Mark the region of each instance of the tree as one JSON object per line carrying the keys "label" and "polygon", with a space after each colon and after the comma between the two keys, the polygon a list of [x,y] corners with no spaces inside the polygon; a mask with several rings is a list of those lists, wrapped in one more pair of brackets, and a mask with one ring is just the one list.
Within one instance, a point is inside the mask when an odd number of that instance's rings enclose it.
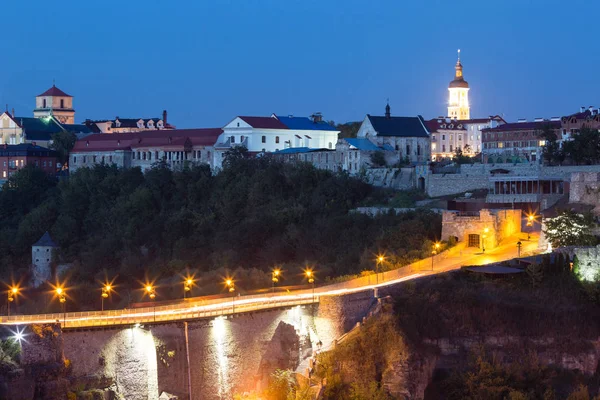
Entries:
{"label": "tree", "polygon": [[558,142],[558,138],[556,132],[549,124],[545,124],[538,136],[546,142],[543,148],[543,157],[548,165],[553,165],[561,163],[564,160],[565,156],[564,152],[562,151]]}
{"label": "tree", "polygon": [[597,131],[586,126],[583,126],[579,132],[574,134],[570,141],[566,141],[563,145],[563,149],[566,155],[576,164],[597,164],[600,160],[600,136]]}
{"label": "tree", "polygon": [[472,163],[472,158],[468,156],[464,155],[463,150],[459,147],[454,151],[453,161],[458,164],[468,164]]}
{"label": "tree", "polygon": [[379,167],[383,167],[387,165],[383,151],[376,151],[372,153],[371,152],[370,158],[372,165]]}
{"label": "tree", "polygon": [[58,153],[58,160],[62,165],[68,164],[69,155],[74,146],[77,139],[76,135],[74,133],[66,131],[62,131],[52,135],[52,143],[49,147],[54,150]]}
{"label": "tree", "polygon": [[544,270],[542,266],[541,265],[532,263],[527,266],[526,271],[527,274],[531,280],[532,284],[534,288],[540,284],[541,284],[542,280],[543,280]]}
{"label": "tree", "polygon": [[590,214],[580,214],[567,210],[562,212],[554,218],[548,218],[544,220],[546,227],[543,232],[553,247],[571,246],[580,245],[584,246],[596,244],[596,238],[592,235],[593,219]]}
{"label": "tree", "polygon": [[357,133],[360,127],[361,123],[362,122],[347,122],[349,123],[339,124],[335,127],[341,132],[338,135],[339,138],[355,138],[357,137]]}

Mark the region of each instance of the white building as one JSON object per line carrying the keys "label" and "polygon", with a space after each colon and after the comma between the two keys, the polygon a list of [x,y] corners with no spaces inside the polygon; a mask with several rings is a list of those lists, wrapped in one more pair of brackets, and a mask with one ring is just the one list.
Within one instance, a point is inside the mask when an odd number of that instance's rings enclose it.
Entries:
{"label": "white building", "polygon": [[94,133],[105,133],[109,134],[116,133],[133,133],[145,131],[175,129],[175,127],[167,123],[167,111],[163,109],[162,118],[121,118],[118,116],[113,120],[86,120],[85,123]]}
{"label": "white building", "polygon": [[273,114],[269,117],[237,116],[223,128],[223,132],[219,137],[215,146],[218,151],[215,155],[215,167],[221,167],[224,152],[235,146],[245,146],[250,153],[273,152],[290,148],[325,149],[334,149],[337,141],[339,130],[323,121],[320,114],[314,114],[312,118],[288,116],[283,117]]}
{"label": "white building", "polygon": [[51,238],[48,232],[45,232],[43,236],[38,241],[32,245],[32,282],[34,287],[37,287],[46,281],[50,281],[52,276],[51,268],[53,251],[58,247],[54,241]]}
{"label": "white building", "polygon": [[448,90],[449,91],[448,112],[448,116],[453,119],[458,119],[463,120],[470,119],[470,107],[468,97],[469,86],[467,81],[464,80],[462,69],[464,69],[460,61],[460,50],[458,50],[458,59],[455,68],[455,76],[454,80],[450,82]]}

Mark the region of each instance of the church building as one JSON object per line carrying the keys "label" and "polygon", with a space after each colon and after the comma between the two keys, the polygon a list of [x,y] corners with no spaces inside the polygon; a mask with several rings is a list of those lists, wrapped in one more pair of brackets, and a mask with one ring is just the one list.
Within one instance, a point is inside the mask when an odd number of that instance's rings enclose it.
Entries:
{"label": "church building", "polygon": [[448,116],[452,119],[466,120],[470,119],[470,109],[468,97],[469,86],[467,81],[464,80],[463,73],[463,67],[460,60],[460,50],[458,50],[458,58],[455,67],[455,78],[450,82],[448,90],[449,91]]}

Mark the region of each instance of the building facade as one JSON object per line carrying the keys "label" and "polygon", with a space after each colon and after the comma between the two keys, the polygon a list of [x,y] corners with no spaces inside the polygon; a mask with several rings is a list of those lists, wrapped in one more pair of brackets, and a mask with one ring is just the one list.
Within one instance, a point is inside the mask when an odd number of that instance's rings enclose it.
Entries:
{"label": "building facade", "polygon": [[60,123],[69,124],[75,124],[75,111],[73,108],[73,97],[65,93],[54,85],[51,88],[36,97],[36,107],[34,110],[34,117],[38,118],[55,117]]}
{"label": "building facade", "polygon": [[460,60],[460,50],[458,50],[458,58],[455,67],[455,77],[450,83],[448,89],[449,93],[448,108],[447,114],[450,118],[458,120],[466,120],[470,119],[470,106],[468,97],[469,87],[468,82],[464,80],[463,73],[463,67]]}
{"label": "building facade", "polygon": [[386,112],[384,116],[372,116],[367,114],[360,127],[357,134],[357,138],[367,139],[380,148],[393,151],[399,159],[413,163],[421,163],[431,161],[430,142],[430,136],[424,120],[421,116],[413,117],[395,117],[391,116],[389,103],[386,107]]}
{"label": "building facade", "polygon": [[52,175],[56,174],[58,166],[57,161],[57,155],[55,151],[29,143],[21,143],[23,144],[10,145],[5,144],[0,146],[0,167],[1,173],[0,180],[5,180],[19,170],[28,165],[33,165],[38,167],[48,174]]}
{"label": "building facade", "polygon": [[80,168],[102,164],[109,165],[115,165],[120,168],[140,167],[144,171],[150,169],[156,162],[163,162],[172,168],[179,169],[186,165],[201,164],[206,164],[212,167],[214,158],[214,144],[222,132],[221,128],[211,128],[207,129],[190,129],[151,131],[146,131],[135,133],[123,133],[111,135],[101,134],[94,134],[83,138],[77,141],[69,157],[70,170],[75,171]]}
{"label": "building facade", "polygon": [[560,118],[553,118],[549,121],[538,117],[535,121],[531,122],[524,120],[519,120],[519,122],[503,124],[494,128],[487,128],[482,130],[483,140],[483,162],[488,163],[517,163],[522,162],[541,163],[543,150],[545,142],[540,136],[544,129],[548,128],[554,131],[560,139],[561,137],[561,123]]}

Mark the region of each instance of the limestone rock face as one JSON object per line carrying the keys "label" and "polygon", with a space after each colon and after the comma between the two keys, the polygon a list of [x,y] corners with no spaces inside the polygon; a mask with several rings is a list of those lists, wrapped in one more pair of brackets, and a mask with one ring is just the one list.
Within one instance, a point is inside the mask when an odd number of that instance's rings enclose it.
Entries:
{"label": "limestone rock face", "polygon": [[271,374],[278,369],[285,370],[295,370],[300,361],[300,338],[295,329],[292,325],[281,321],[278,325],[270,342],[267,343],[265,352],[261,360],[258,372],[259,387],[266,388]]}

